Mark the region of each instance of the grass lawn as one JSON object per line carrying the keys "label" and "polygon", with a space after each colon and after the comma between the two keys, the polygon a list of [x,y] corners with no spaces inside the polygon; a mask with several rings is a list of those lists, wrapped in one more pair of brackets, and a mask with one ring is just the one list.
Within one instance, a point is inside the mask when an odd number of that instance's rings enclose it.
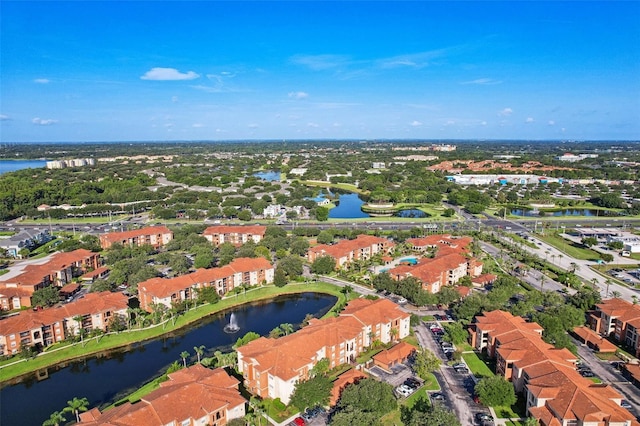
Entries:
{"label": "grass lawn", "polygon": [[400,410],[393,410],[380,418],[380,424],[384,426],[395,426],[402,425],[401,416]]}
{"label": "grass lawn", "polygon": [[52,225],[63,224],[69,224],[78,223],[82,224],[93,223],[100,223],[100,224],[119,221],[120,220],[128,219],[132,215],[122,215],[116,216],[112,215],[110,219],[108,215],[104,216],[97,216],[93,217],[79,218],[51,219],[51,221],[47,218],[48,219],[24,219],[19,222],[22,224],[41,225],[45,225],[47,226],[51,223]]}
{"label": "grass lawn", "polygon": [[461,354],[463,359],[464,359],[472,373],[477,377],[489,377],[494,376],[494,374],[490,367],[488,363],[484,361],[474,352],[469,352]]}
{"label": "grass lawn", "polygon": [[420,345],[416,337],[412,334],[403,339],[401,339],[405,342],[418,348],[420,347]]}
{"label": "grass lawn", "polygon": [[567,240],[556,234],[550,234],[542,235],[538,234],[536,237],[540,239],[561,251],[574,258],[584,260],[596,260],[600,258],[600,255],[596,252],[590,249],[584,247],[580,244]]}
{"label": "grass lawn", "polygon": [[511,420],[505,422],[505,424],[507,426],[522,426],[523,424],[523,423],[516,421],[509,421]]}
{"label": "grass lawn", "polygon": [[[246,293],[226,298],[213,305],[209,304],[202,305],[178,317],[175,323],[170,322],[147,329],[105,335],[99,339],[93,338],[84,340],[84,346],[80,343],[63,348],[57,351],[48,351],[33,359],[11,365],[4,364],[4,367],[0,367],[0,383],[16,377],[67,361],[117,348],[124,347],[134,343],[149,340],[171,332],[195,322],[204,317],[251,301],[269,299],[278,295],[305,292],[317,292],[331,294],[338,298],[338,304],[342,303],[346,297],[341,293],[339,288],[327,283],[311,283],[309,284],[290,284],[281,288],[273,286],[261,287],[251,290]],[[325,316],[334,315],[330,310]],[[10,362],[20,359],[14,357]]]}
{"label": "grass lawn", "polygon": [[298,409],[292,406],[285,407],[285,410],[278,410],[276,406],[271,399],[264,399],[264,404],[267,409],[267,415],[273,419],[280,423],[299,411]]}
{"label": "grass lawn", "polygon": [[7,268],[3,269],[0,269],[0,276],[10,272],[11,271]]}

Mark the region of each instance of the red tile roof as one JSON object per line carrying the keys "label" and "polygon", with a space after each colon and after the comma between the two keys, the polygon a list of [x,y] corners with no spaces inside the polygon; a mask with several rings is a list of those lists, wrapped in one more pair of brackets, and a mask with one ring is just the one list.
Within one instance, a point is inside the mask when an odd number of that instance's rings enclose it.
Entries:
{"label": "red tile roof", "polygon": [[128,239],[133,238],[150,235],[157,235],[172,234],[172,231],[168,227],[164,226],[152,226],[129,231],[118,232],[114,232],[102,234],[100,236],[101,241],[105,241],[113,243]]}
{"label": "red tile roof", "polygon": [[128,298],[121,293],[112,293],[107,291],[98,293],[89,293],[83,298],[59,307],[50,308],[37,311],[23,311],[18,315],[12,316],[0,321],[0,335],[5,335],[14,333],[18,333],[40,327],[44,324],[52,324],[74,316],[100,313],[110,311],[115,311],[127,309],[128,304]]}
{"label": "red tile roof", "polygon": [[357,238],[352,240],[342,240],[333,245],[320,244],[320,245],[310,248],[309,251],[318,255],[328,255],[336,259],[348,256],[352,253],[377,245],[384,245],[387,247],[393,247],[395,244],[388,239],[362,234],[357,236]]}
{"label": "red tile roof", "polygon": [[165,298],[181,290],[200,284],[214,281],[231,276],[237,273],[251,272],[255,271],[272,269],[273,267],[269,261],[262,257],[256,258],[239,258],[235,259],[229,264],[221,267],[205,269],[201,268],[192,273],[172,278],[153,278],[145,281],[138,284],[138,288],[150,295],[160,298]]}
{"label": "red tile roof", "polygon": [[386,349],[379,353],[373,356],[373,360],[383,364],[389,366],[402,361],[406,359],[413,352],[417,351],[416,347],[405,342],[401,342],[388,349]]}
{"label": "red tile roof", "polygon": [[213,370],[208,369],[199,364],[168,375],[170,380],[162,383],[160,388],[153,391],[134,404],[128,403],[118,406],[99,414],[96,409],[81,414],[81,424],[92,425],[137,426],[157,426],[169,424],[180,424],[183,420],[192,419],[197,420],[218,411],[232,409],[247,402],[238,391],[238,381],[227,374],[225,370],[220,368]]}
{"label": "red tile roof", "polygon": [[336,380],[333,382],[333,386],[331,392],[329,406],[335,406],[340,397],[343,390],[350,384],[357,383],[359,380],[368,377],[359,370],[351,369],[338,376]]}
{"label": "red tile roof", "polygon": [[264,236],[266,230],[266,226],[258,225],[241,225],[237,226],[229,225],[217,225],[215,226],[210,226],[204,230],[203,235],[230,234],[247,234]]}
{"label": "red tile roof", "polygon": [[602,337],[594,331],[584,326],[583,326],[573,328],[573,333],[578,336],[581,340],[587,344],[591,343],[600,352],[617,352],[617,347],[613,344],[607,340]]}

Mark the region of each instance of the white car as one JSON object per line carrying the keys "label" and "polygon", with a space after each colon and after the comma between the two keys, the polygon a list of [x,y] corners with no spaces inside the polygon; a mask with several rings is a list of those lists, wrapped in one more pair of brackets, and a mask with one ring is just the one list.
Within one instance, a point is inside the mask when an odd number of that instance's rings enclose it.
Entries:
{"label": "white car", "polygon": [[405,397],[407,397],[413,393],[413,390],[409,387],[403,384],[403,385],[398,386],[396,389],[397,393]]}

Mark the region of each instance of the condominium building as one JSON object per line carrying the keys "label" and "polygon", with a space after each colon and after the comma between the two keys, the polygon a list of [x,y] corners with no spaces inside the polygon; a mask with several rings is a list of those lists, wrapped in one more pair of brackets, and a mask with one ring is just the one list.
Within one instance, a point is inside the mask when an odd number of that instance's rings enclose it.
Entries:
{"label": "condominium building", "polygon": [[108,249],[114,244],[120,244],[124,246],[135,246],[150,245],[156,248],[162,247],[170,242],[173,238],[173,233],[165,226],[153,226],[130,231],[106,233],[99,236],[100,242],[102,249]]}
{"label": "condominium building", "polygon": [[309,325],[294,333],[277,339],[262,337],[238,348],[238,369],[243,375],[246,387],[251,392],[261,397],[278,398],[288,405],[296,383],[309,378],[310,370],[322,359],[328,359],[331,368],[338,365],[351,362],[376,340],[386,343],[408,336],[410,331],[409,314],[401,310],[397,305],[386,299],[371,300],[357,299],[350,302],[338,317],[310,321]]}
{"label": "condominium building", "polygon": [[369,259],[377,254],[388,254],[395,245],[391,240],[374,236],[361,234],[356,239],[350,240],[342,240],[333,245],[321,244],[309,249],[307,253],[307,258],[309,262],[313,262],[318,258],[324,256],[329,256],[336,260],[336,269],[344,267],[357,260],[365,260]]}
{"label": "condominium building", "polygon": [[80,327],[88,332],[97,329],[106,331],[111,321],[118,315],[126,318],[128,303],[128,298],[121,293],[102,292],[86,294],[82,299],[57,307],[34,311],[30,310],[23,311],[16,315],[0,320],[0,355],[9,355],[18,353],[22,346],[31,346],[39,350],[45,347],[79,333]]}
{"label": "condominium building", "polygon": [[97,407],[80,414],[80,425],[123,426],[127,425],[146,426],[193,426],[208,425],[223,426],[233,419],[244,417],[246,400],[239,392],[239,381],[230,375],[222,368],[208,369],[199,363],[188,368],[177,371],[168,375],[168,380],[160,383],[160,387],[144,396],[136,403],[127,402],[101,412]]}
{"label": "condominium building", "polygon": [[229,264],[218,268],[200,269],[192,273],[173,278],[153,278],[138,284],[138,295],[141,308],[150,312],[153,310],[152,305],[161,304],[171,309],[173,303],[197,299],[197,289],[208,287],[214,287],[219,295],[223,295],[237,287],[244,286],[253,286],[273,283],[274,275],[274,266],[264,258],[241,258],[235,259]]}
{"label": "condominium building", "polygon": [[596,305],[596,310],[590,313],[588,319],[589,327],[606,337],[611,336],[617,341],[627,346],[631,352],[640,357],[640,306],[628,301],[616,298],[605,300]]}
{"label": "condominium building", "polygon": [[239,226],[223,225],[210,226],[204,231],[203,236],[215,246],[218,246],[224,243],[230,243],[236,246],[239,246],[251,241],[257,244],[263,239],[266,231],[266,226],[256,225]]}

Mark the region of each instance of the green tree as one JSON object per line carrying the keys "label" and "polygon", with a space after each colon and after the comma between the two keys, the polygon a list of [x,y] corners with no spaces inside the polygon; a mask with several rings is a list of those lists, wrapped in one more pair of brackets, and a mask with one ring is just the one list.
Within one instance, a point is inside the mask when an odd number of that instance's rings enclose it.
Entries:
{"label": "green tree", "polygon": [[319,244],[328,244],[332,242],[333,242],[334,236],[333,232],[329,230],[323,230],[317,235],[316,239]]}
{"label": "green tree", "polygon": [[336,426],[370,425],[381,425],[378,414],[364,411],[357,408],[350,407],[346,407],[334,413],[331,420],[331,426]]}
{"label": "green tree", "polygon": [[417,351],[414,364],[414,369],[417,375],[425,380],[428,376],[428,374],[440,368],[441,360],[431,351],[425,348],[423,348]]}
{"label": "green tree", "polygon": [[299,256],[305,256],[309,247],[309,243],[307,239],[303,238],[296,238],[291,242],[290,247],[291,254]]}
{"label": "green tree", "polygon": [[316,220],[321,221],[319,222],[327,221],[329,216],[329,209],[325,207],[321,206],[319,206],[315,208],[315,214]]}
{"label": "green tree", "polygon": [[63,409],[63,412],[70,412],[75,414],[77,423],[81,422],[80,421],[79,412],[83,412],[88,410],[89,403],[87,398],[81,398],[75,397],[71,400],[67,401],[68,406]]}
{"label": "green tree", "polygon": [[598,243],[598,242],[597,238],[593,237],[583,237],[581,241],[582,244],[587,247],[591,247],[597,245]]}
{"label": "green tree", "polygon": [[197,300],[203,303],[207,303],[214,304],[220,300],[220,296],[217,292],[216,288],[211,286],[207,287],[203,287],[196,290],[197,296]]}
{"label": "green tree", "polygon": [[451,322],[447,323],[443,323],[444,330],[446,334],[443,339],[456,345],[460,344],[466,341],[468,336],[468,332],[464,329],[462,323],[458,322]]}
{"label": "green tree", "polygon": [[280,327],[276,327],[269,332],[269,337],[272,338],[276,338],[280,337],[285,334],[284,333],[283,331]]}
{"label": "green tree", "polygon": [[316,376],[305,381],[301,381],[296,384],[289,403],[301,410],[318,405],[324,406],[328,404],[331,390],[333,386],[332,382],[326,375],[316,375]]}
{"label": "green tree", "polygon": [[412,409],[405,406],[401,407],[401,420],[405,426],[439,426],[443,425],[454,426],[460,426],[460,422],[456,417],[454,413],[445,406],[441,404],[431,404],[425,396],[421,395],[414,404]]}
{"label": "green tree", "polygon": [[284,334],[284,335],[288,335],[292,333],[293,333],[294,329],[293,325],[289,323],[282,323],[284,324],[280,324],[279,328],[281,329]]}
{"label": "green tree", "polygon": [[480,400],[484,405],[491,406],[512,406],[516,401],[516,397],[513,385],[501,376],[495,375],[496,376],[486,377],[480,380],[476,385],[474,389]]}
{"label": "green tree", "polygon": [[298,256],[291,255],[284,257],[278,261],[278,267],[286,274],[289,279],[294,279],[302,275],[303,271],[303,264],[301,258]]}
{"label": "green tree", "polygon": [[284,287],[288,282],[287,276],[286,274],[281,267],[276,267],[274,274],[274,285],[277,287]]}
{"label": "green tree", "polygon": [[186,368],[187,366],[187,357],[188,359],[190,355],[189,352],[185,351],[184,351],[180,353],[180,357],[182,358],[184,367]]}
{"label": "green tree", "polygon": [[54,286],[49,286],[37,290],[33,293],[31,302],[33,306],[44,307],[52,306],[56,303],[60,301],[59,290]]}
{"label": "green tree", "polygon": [[199,363],[201,362],[201,358],[204,353],[206,348],[204,345],[199,345],[201,346],[195,346],[194,349],[195,352],[197,357],[197,362]]}
{"label": "green tree", "polygon": [[64,414],[64,411],[60,412],[56,411],[50,415],[49,419],[45,420],[42,425],[45,426],[58,426],[61,424],[66,423],[66,419],[63,414]]}
{"label": "green tree", "polygon": [[311,272],[315,274],[329,274],[335,270],[336,262],[334,258],[330,256],[320,256],[314,261],[311,266]]}
{"label": "green tree", "polygon": [[243,337],[239,338],[233,346],[234,349],[245,345],[248,343],[261,337],[258,333],[252,332],[247,332]]}
{"label": "green tree", "polygon": [[338,411],[343,411],[349,407],[360,410],[366,413],[374,414],[380,417],[389,412],[397,408],[397,401],[393,393],[393,388],[390,384],[369,378],[364,378],[357,383],[347,386],[343,391],[337,406]]}

